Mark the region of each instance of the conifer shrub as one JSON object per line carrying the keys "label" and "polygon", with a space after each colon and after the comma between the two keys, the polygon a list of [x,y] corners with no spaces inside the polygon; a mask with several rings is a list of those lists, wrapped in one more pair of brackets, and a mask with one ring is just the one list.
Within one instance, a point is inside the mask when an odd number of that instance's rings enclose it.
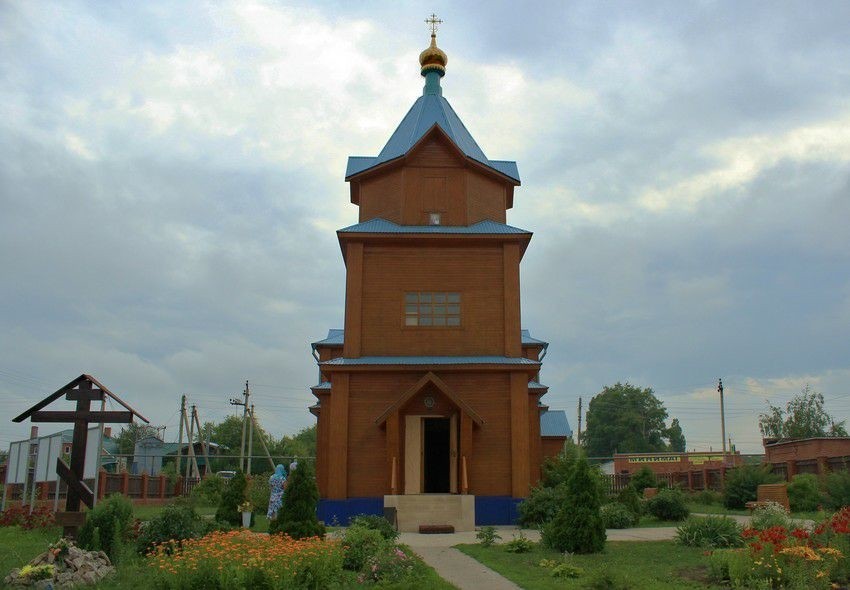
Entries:
{"label": "conifer shrub", "polygon": [[594,475],[585,457],[576,460],[567,482],[566,502],[561,506],[553,520],[542,528],[542,540],[545,545],[560,552],[581,553],[595,553],[603,550],[606,537],[604,524],[600,515],[600,490],[598,482],[599,478]]}
{"label": "conifer shrub", "polygon": [[277,517],[269,523],[269,532],[285,534],[296,539],[300,539],[315,536],[323,537],[325,533],[325,527],[317,519],[317,509],[319,494],[312,465],[305,461],[290,473],[282,505]]}
{"label": "conifer shrub", "polygon": [[[539,527],[552,520],[566,500],[566,485],[570,472],[581,452],[580,448],[569,439],[559,455],[547,458],[543,463],[540,484],[531,490],[529,497],[519,504],[518,509],[519,515],[518,522],[521,526],[531,528]],[[592,469],[591,473],[599,499],[600,505],[607,493],[606,483],[599,469]]]}
{"label": "conifer shrub", "polygon": [[823,502],[823,495],[820,490],[817,476],[810,474],[800,474],[793,477],[793,480],[787,485],[787,491],[790,507],[792,511],[815,511]]}
{"label": "conifer shrub", "polygon": [[113,494],[99,501],[94,508],[86,513],[86,522],[80,530],[78,536],[78,546],[84,549],[94,551],[103,550],[112,561],[116,561],[120,553],[121,545],[131,526],[133,510],[132,501],[128,498],[120,494]]}
{"label": "conifer shrub", "polygon": [[[215,516],[215,520],[235,526],[241,525],[241,513],[238,508],[239,505],[246,501],[246,493],[247,481],[244,473],[238,471],[228,482],[222,494]],[[254,521],[254,517],[252,512],[251,524],[253,525]]]}
{"label": "conifer shrub", "polygon": [[634,488],[639,495],[642,495],[645,488],[657,487],[657,481],[654,472],[648,467],[644,466],[632,476],[629,485]]}
{"label": "conifer shrub", "polygon": [[723,501],[724,506],[728,508],[739,509],[745,508],[746,503],[757,500],[757,489],[759,485],[778,482],[782,478],[771,473],[768,467],[749,465],[744,465],[727,472]]}
{"label": "conifer shrub", "polygon": [[689,510],[686,504],[684,493],[677,489],[673,488],[667,488],[659,491],[658,494],[647,502],[647,512],[658,519],[668,521],[681,521],[688,517]]}

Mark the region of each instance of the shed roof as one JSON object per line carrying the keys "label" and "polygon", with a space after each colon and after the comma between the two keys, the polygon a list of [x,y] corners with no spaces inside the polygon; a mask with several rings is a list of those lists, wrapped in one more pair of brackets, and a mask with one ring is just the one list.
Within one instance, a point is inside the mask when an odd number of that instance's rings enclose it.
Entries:
{"label": "shed roof", "polygon": [[572,432],[566,414],[565,410],[549,410],[542,413],[540,419],[540,428],[541,436],[548,437],[572,437]]}
{"label": "shed roof", "polygon": [[449,103],[442,95],[426,93],[418,98],[398,126],[380,153],[375,157],[354,156],[349,158],[346,173],[347,179],[355,175],[405,155],[435,126],[439,127],[454,144],[468,157],[510,178],[519,183],[520,179],[516,163],[512,161],[490,160],[486,156]]}

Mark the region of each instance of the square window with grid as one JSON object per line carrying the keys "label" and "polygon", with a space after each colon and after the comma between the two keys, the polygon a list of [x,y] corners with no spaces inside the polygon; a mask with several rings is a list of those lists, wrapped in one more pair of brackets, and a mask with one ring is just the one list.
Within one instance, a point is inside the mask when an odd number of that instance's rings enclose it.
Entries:
{"label": "square window with grid", "polygon": [[436,326],[460,326],[461,302],[461,297],[459,293],[434,292],[407,292],[405,296],[405,326],[425,326],[429,327]]}

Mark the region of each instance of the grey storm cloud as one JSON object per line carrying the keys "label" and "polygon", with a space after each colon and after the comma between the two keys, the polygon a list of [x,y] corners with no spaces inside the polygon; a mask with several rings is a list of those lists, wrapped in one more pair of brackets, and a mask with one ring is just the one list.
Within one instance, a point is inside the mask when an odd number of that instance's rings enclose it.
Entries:
{"label": "grey storm cloud", "polygon": [[[428,40],[422,21],[430,6],[251,3],[6,3],[0,6],[0,328],[0,407],[9,417],[82,372],[91,372],[160,424],[174,425],[179,395],[186,392],[200,407],[202,419],[219,419],[230,410],[226,400],[251,378],[263,423],[278,436],[311,424],[309,387],[318,375],[307,344],[343,321],[344,269],[334,231],[357,220],[343,177],[346,156],[376,154],[422,88],[415,57]],[[729,2],[541,3],[520,10],[515,3],[472,3],[435,9],[445,21],[439,43],[450,54],[444,92],[489,157],[517,159],[524,179],[508,222],[536,232],[523,264],[523,324],[551,344],[543,372],[549,406],[569,409],[617,379],[655,387],[673,415],[680,417],[690,448],[720,445],[713,385],[720,375],[728,383],[731,436],[747,452],[761,449],[755,420],[766,398],[782,403],[808,382],[826,395],[828,409],[842,419],[850,409],[850,360],[846,341],[850,320],[850,148],[850,7],[844,2],[758,4]],[[0,446],[25,434],[25,428],[2,421]]]}

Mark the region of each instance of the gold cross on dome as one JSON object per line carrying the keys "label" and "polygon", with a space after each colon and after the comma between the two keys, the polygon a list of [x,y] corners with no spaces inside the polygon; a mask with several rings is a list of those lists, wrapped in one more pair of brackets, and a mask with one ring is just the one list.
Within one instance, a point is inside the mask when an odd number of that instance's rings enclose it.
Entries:
{"label": "gold cross on dome", "polygon": [[429,18],[425,19],[425,23],[429,26],[432,35],[436,35],[437,30],[439,25],[443,23],[443,21],[437,17],[433,12]]}

